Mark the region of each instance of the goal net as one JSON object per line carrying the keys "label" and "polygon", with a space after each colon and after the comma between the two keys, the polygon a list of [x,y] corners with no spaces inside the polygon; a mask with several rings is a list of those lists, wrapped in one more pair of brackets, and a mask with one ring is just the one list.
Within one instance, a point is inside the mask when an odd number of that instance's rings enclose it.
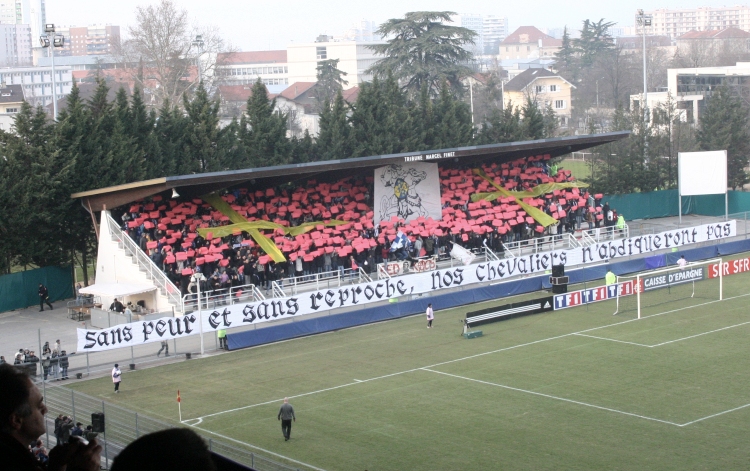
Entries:
{"label": "goal net", "polygon": [[618,286],[617,304],[615,314],[634,313],[640,319],[644,313],[648,313],[650,308],[666,305],[671,305],[676,308],[689,306],[712,300],[721,300],[723,295],[723,285],[722,270],[718,270],[715,277],[709,276],[711,265],[718,264],[722,266],[722,259],[714,259],[689,263],[683,268],[676,266],[625,276],[619,276],[617,280]]}

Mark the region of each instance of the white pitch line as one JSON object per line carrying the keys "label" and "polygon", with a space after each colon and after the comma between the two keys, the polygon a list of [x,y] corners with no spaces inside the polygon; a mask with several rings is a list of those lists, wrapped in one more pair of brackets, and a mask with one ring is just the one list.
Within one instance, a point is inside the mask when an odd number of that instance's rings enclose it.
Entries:
{"label": "white pitch line", "polygon": [[750,324],[750,321],[738,324],[721,328],[706,332],[682,338],[661,343],[652,346],[656,347],[689,339],[709,334],[721,331],[726,330],[745,325]]}
{"label": "white pitch line", "polygon": [[651,345],[640,344],[638,343],[619,340],[609,338],[601,337],[594,336],[585,334],[573,334],[577,336],[587,337],[595,339],[615,342],[620,343],[628,344],[642,347],[653,348],[653,346]]}
{"label": "white pitch line", "polygon": [[[340,385],[309,392],[290,396],[287,398],[292,399],[325,392],[363,383],[400,375],[419,370],[419,368],[412,369],[390,374],[363,380],[353,380],[356,382],[347,383]],[[237,411],[256,407],[280,402],[284,400],[282,398],[236,408],[218,412],[198,417],[202,419]]]}
{"label": "white pitch line", "polygon": [[421,370],[427,371],[451,377],[470,381],[520,392],[571,403],[579,405],[616,413],[643,419],[662,423],[675,426],[683,426],[676,423],[650,417],[627,412],[574,400],[522,389],[500,384],[461,376],[430,369],[426,368],[421,368]]}
{"label": "white pitch line", "polygon": [[750,407],[750,404],[747,404],[728,410],[714,414],[698,419],[679,425],[682,427],[686,426],[702,421],[722,415],[749,407]]}
{"label": "white pitch line", "polygon": [[258,450],[263,452],[304,466],[317,471],[327,471],[325,470],[314,466],[288,457],[254,445],[246,443],[236,439],[199,427],[195,426],[190,426],[207,433],[209,433],[221,438],[227,440]]}

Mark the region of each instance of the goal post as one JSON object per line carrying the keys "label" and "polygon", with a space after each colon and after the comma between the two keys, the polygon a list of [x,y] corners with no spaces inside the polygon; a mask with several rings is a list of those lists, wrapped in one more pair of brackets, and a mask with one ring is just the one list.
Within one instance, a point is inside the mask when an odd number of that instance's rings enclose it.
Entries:
{"label": "goal post", "polygon": [[[690,304],[692,299],[707,300],[723,300],[723,266],[721,258],[688,263],[684,267],[674,266],[628,275],[617,277],[618,289],[615,315],[627,312],[635,312],[640,320],[644,309],[658,306],[666,303]],[[711,268],[718,265],[718,269]]]}

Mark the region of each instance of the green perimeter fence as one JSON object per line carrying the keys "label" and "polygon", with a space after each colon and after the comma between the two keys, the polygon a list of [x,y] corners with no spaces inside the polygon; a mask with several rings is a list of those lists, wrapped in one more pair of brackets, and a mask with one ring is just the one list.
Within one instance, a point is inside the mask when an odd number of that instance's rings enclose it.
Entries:
{"label": "green perimeter fence", "polygon": [[49,266],[0,276],[0,313],[12,310],[25,308],[39,304],[38,287],[39,283],[44,284],[48,289],[50,303],[51,302],[74,297],[72,270],[70,266],[57,267]]}
{"label": "green perimeter fence", "polygon": [[[61,386],[49,386],[45,383],[37,384],[43,392],[48,409],[46,442],[48,447],[54,446],[56,442],[53,432],[55,418],[60,414],[72,417],[74,422],[81,422],[84,428],[91,423],[91,415],[97,411],[105,414],[105,431],[97,437],[102,447],[102,468],[109,469],[111,462],[124,447],[141,436],[157,431],[173,428],[178,425],[157,420],[119,406],[113,405],[99,399]],[[257,454],[236,443],[231,444],[216,440],[198,430],[193,429],[203,437],[211,451],[258,471],[306,471],[306,468],[300,468],[287,465]]]}
{"label": "green perimeter fence", "polygon": [[[608,202],[611,208],[615,209],[628,220],[657,218],[678,216],[679,208],[679,195],[677,189],[641,193],[635,193],[619,195],[605,195],[602,200],[602,204]],[[725,199],[724,194],[716,195],[682,196],[682,215],[688,215],[692,214],[710,216],[725,216]],[[728,214],[742,213],[750,211],[750,192],[728,191]]]}

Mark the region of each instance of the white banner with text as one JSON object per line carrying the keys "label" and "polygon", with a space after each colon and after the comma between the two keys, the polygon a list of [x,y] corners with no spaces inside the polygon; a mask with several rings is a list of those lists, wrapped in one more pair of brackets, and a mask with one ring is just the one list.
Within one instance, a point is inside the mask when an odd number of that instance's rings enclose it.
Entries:
{"label": "white banner with text", "polygon": [[89,329],[78,329],[78,352],[92,352],[132,346],[197,334],[200,330],[198,322],[202,322],[204,332],[227,329],[342,308],[354,307],[414,294],[436,292],[443,289],[460,287],[478,283],[495,282],[521,276],[543,275],[558,264],[570,266],[602,262],[623,257],[645,255],[659,250],[677,248],[703,242],[720,241],[736,236],[736,220],[729,221],[598,243],[591,246],[533,254],[513,258],[435,270],[360,284],[322,289],[283,298],[277,298],[244,304],[237,304],[190,314],[184,317],[135,322],[101,330]]}

